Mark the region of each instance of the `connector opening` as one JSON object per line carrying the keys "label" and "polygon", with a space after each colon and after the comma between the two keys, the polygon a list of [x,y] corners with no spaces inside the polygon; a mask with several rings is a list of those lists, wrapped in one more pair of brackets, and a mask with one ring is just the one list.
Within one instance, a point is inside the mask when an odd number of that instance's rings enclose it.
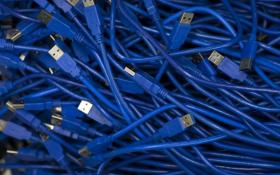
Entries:
{"label": "connector opening", "polygon": [[57,115],[52,115],[51,118],[51,124],[60,126],[62,124],[63,118],[61,116]]}
{"label": "connector opening", "polygon": [[39,14],[37,18],[43,22],[43,23],[47,25],[52,18],[52,15],[44,10],[42,10]]}
{"label": "connector opening", "polygon": [[0,120],[0,131],[2,131],[6,128],[7,122],[3,120]]}
{"label": "connector opening", "polygon": [[54,46],[50,49],[48,53],[49,53],[50,57],[51,55],[52,57],[53,58],[57,61],[63,56],[64,52],[56,45]]}
{"label": "connector opening", "polygon": [[192,13],[185,13],[185,11],[181,17],[180,23],[185,24],[190,24],[191,23],[194,16],[194,14]]}
{"label": "connector opening", "polygon": [[73,6],[74,6],[80,1],[78,0],[67,0],[67,2]]}
{"label": "connector opening", "polygon": [[20,30],[16,29],[11,29],[7,31],[6,34],[6,39],[10,40],[15,41],[20,38],[22,33],[21,32]]}
{"label": "connector opening", "polygon": [[222,61],[224,58],[225,57],[218,52],[214,50],[211,54],[208,59],[209,61],[216,65],[219,65]]}
{"label": "connector opening", "polygon": [[87,147],[83,147],[83,148],[79,150],[79,154],[84,157],[89,157],[91,153]]}
{"label": "connector opening", "polygon": [[83,0],[84,7],[89,7],[95,5],[95,4],[94,0]]}
{"label": "connector opening", "polygon": [[125,67],[124,71],[131,75],[131,76],[135,76],[135,72],[131,69],[127,67]]}
{"label": "connector opening", "polygon": [[188,127],[194,124],[194,122],[192,116],[190,114],[186,114],[188,115],[183,116],[182,121],[183,119],[183,124],[186,126],[184,127]]}
{"label": "connector opening", "polygon": [[86,114],[90,114],[89,113],[93,105],[89,102],[87,101],[82,100],[84,101],[81,101],[78,107],[78,110]]}

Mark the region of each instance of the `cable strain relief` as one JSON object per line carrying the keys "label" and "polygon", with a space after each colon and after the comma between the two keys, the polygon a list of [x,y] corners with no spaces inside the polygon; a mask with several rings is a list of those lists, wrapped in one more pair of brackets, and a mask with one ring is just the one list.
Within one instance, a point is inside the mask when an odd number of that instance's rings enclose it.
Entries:
{"label": "cable strain relief", "polygon": [[101,155],[97,155],[95,156],[94,157],[94,162],[91,163],[93,163],[92,166],[96,166],[101,164],[104,160],[104,157]]}
{"label": "cable strain relief", "polygon": [[247,77],[246,82],[249,86],[255,87],[256,85],[254,81],[248,78]]}
{"label": "cable strain relief", "polygon": [[77,15],[75,11],[71,11],[71,10],[66,13],[69,17],[71,21],[72,20],[75,18],[76,18]]}
{"label": "cable strain relief", "polygon": [[157,12],[156,14],[156,11],[153,11],[152,10],[151,15],[155,22],[160,22],[160,17]]}
{"label": "cable strain relief", "polygon": [[96,35],[95,37],[97,44],[99,44],[103,43],[103,34],[98,34],[100,35]]}
{"label": "cable strain relief", "polygon": [[8,91],[14,88],[14,86],[15,86],[13,82],[9,81],[8,83],[7,81],[6,88],[7,92]]}
{"label": "cable strain relief", "polygon": [[75,35],[75,38],[74,39],[80,43],[83,43],[81,42],[85,41],[85,38],[83,34],[79,32],[78,31]]}
{"label": "cable strain relief", "polygon": [[6,49],[9,50],[13,50],[14,49],[14,45],[12,43],[5,41],[7,40],[1,39],[0,40],[0,48]]}
{"label": "cable strain relief", "polygon": [[68,164],[65,159],[64,155],[62,156],[56,161],[64,168],[68,167]]}
{"label": "cable strain relief", "polygon": [[151,136],[149,140],[154,140],[155,141],[163,139],[164,137],[162,133],[163,132],[157,131],[159,132],[156,132]]}
{"label": "cable strain relief", "polygon": [[166,98],[168,94],[168,90],[167,92],[166,90],[161,88],[159,92],[160,97],[163,97],[161,98],[166,99]]}

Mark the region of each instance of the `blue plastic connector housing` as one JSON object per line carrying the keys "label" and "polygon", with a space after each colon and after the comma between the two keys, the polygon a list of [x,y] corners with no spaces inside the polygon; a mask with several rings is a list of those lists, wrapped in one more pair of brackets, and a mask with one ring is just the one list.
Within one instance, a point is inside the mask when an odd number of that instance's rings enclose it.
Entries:
{"label": "blue plastic connector housing", "polygon": [[60,8],[63,12],[67,13],[67,12],[71,11],[72,7],[71,4],[68,3],[64,0],[52,0],[56,6]]}
{"label": "blue plastic connector housing", "polygon": [[55,11],[55,7],[46,0],[35,0],[33,1],[37,3],[37,4],[48,12],[51,13]]}
{"label": "blue plastic connector housing", "polygon": [[192,21],[194,14],[192,13],[185,13],[185,11],[182,15],[179,23],[176,23],[176,25],[173,29],[171,33],[170,40],[170,49],[171,51],[180,49],[180,48],[185,42],[188,36],[191,29],[191,25],[190,25]]}
{"label": "blue plastic connector housing", "polygon": [[31,33],[38,29],[40,26],[40,24],[32,22],[23,21],[21,22],[17,25],[15,29],[11,29],[7,31],[6,38],[7,39],[11,39],[9,40],[15,41],[19,39],[21,37]]}
{"label": "blue plastic connector housing", "polygon": [[82,100],[84,101],[81,101],[78,107],[78,110],[82,112],[88,116],[90,118],[96,121],[101,124],[109,126],[112,126],[112,123],[103,115],[99,109],[89,102],[87,101]]}
{"label": "blue plastic connector housing", "polygon": [[12,82],[8,81],[0,81],[0,96],[7,93],[11,90],[12,90],[14,86]]}
{"label": "blue plastic connector housing", "polygon": [[74,7],[74,8],[79,14],[84,15],[84,7],[82,1],[83,0],[66,0],[70,5]]}
{"label": "blue plastic connector housing", "polygon": [[[52,140],[47,138],[47,139],[43,141],[43,143],[48,152],[53,159],[59,163],[63,168],[67,168],[68,166],[68,162],[66,161],[65,154],[64,154],[62,146],[58,143]],[[43,139],[45,139],[44,137]]]}
{"label": "blue plastic connector housing", "polygon": [[21,61],[19,57],[15,55],[10,53],[11,52],[0,52],[0,58],[1,60],[0,65],[6,66],[7,68],[14,69],[23,69],[23,70],[28,68],[27,64]]}
{"label": "blue plastic connector housing", "polygon": [[225,57],[216,51],[213,51],[209,57],[208,60],[217,66],[218,69],[222,72],[228,76],[233,79],[238,80],[242,82],[247,79],[247,74],[239,70],[239,66],[231,60],[229,58]]}
{"label": "blue plastic connector housing", "polygon": [[155,96],[157,96],[165,99],[168,92],[162,87],[155,82],[149,75],[142,73],[144,74],[141,74],[137,72],[135,72],[131,69],[127,67],[125,67],[124,71],[129,75],[130,75],[135,82],[139,85],[147,92]]}
{"label": "blue plastic connector housing", "polygon": [[79,150],[79,154],[84,157],[87,157],[93,154],[99,154],[103,152],[109,147],[111,146],[112,142],[111,137],[106,136],[102,136],[102,137],[97,138],[93,140],[86,144],[86,146],[85,146]]}
{"label": "blue plastic connector housing", "polygon": [[90,141],[91,139],[87,137],[80,135],[77,131],[77,133],[70,130],[65,129],[59,126],[52,125],[48,124],[45,124],[49,129],[55,133],[65,137],[68,138],[75,140],[84,141]]}
{"label": "blue plastic connector housing", "polygon": [[59,68],[59,67],[55,60],[53,59],[52,58],[49,54],[45,53],[38,53],[37,58],[38,56],[38,62],[40,62],[40,63],[48,68],[54,69],[58,70]]}
{"label": "blue plastic connector housing", "polygon": [[257,41],[255,40],[251,40],[247,41],[244,45],[244,47],[241,54],[242,60],[241,58],[240,66],[240,70],[248,71],[252,69],[253,62],[256,56],[257,48]]}
{"label": "blue plastic connector housing", "polygon": [[103,20],[101,14],[101,12],[97,4],[95,4],[94,0],[83,0],[84,8],[84,15],[86,19],[88,26],[88,27],[91,31],[92,35],[95,36],[102,34],[101,27],[103,24]]}
{"label": "blue plastic connector housing", "polygon": [[50,56],[54,59],[56,60],[56,62],[61,69],[65,72],[71,75],[71,76],[76,78],[79,77],[81,72],[79,68],[76,63],[69,54],[64,52],[59,46],[55,45],[49,51]]}
{"label": "blue plastic connector housing", "polygon": [[0,120],[0,131],[4,134],[8,136],[12,137],[19,140],[30,140],[32,136],[32,133],[25,128],[15,123],[8,121]]}
{"label": "blue plastic connector housing", "polygon": [[120,90],[120,91],[130,94],[143,94],[144,92],[143,88],[142,88],[137,84],[133,81],[129,80],[128,80],[123,77],[119,77],[115,78],[115,80]]}
{"label": "blue plastic connector housing", "polygon": [[78,42],[82,42],[84,39],[84,37],[73,24],[71,24],[68,20],[58,13],[52,14],[43,10],[39,13],[38,18],[38,19],[42,21],[48,28],[50,30],[66,38],[73,40],[77,40]]}
{"label": "blue plastic connector housing", "polygon": [[11,150],[7,150],[7,153],[13,155],[15,155],[18,159],[26,161],[30,161],[34,162],[41,161],[50,161],[54,158],[52,158],[45,152],[39,149],[33,148],[35,147],[22,147],[18,149],[18,151]]}
{"label": "blue plastic connector housing", "polygon": [[164,124],[157,132],[155,135],[162,139],[163,138],[169,138],[177,135],[183,132],[188,128],[193,125],[194,125],[195,122],[193,117],[189,114],[187,114],[187,115],[173,119]]}

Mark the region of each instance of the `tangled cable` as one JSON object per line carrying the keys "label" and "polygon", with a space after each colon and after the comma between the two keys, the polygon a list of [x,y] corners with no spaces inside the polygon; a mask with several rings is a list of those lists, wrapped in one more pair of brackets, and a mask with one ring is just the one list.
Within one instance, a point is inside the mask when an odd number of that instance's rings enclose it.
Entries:
{"label": "tangled cable", "polygon": [[181,0],[113,0],[109,1],[81,0],[1,0],[0,5],[0,71],[1,75],[0,88],[0,136],[1,140],[0,149],[0,173],[35,175],[58,175],[62,174],[77,175],[103,174],[120,175],[126,174],[197,175],[238,175],[257,174],[273,175],[280,173],[280,58],[280,2],[276,0],[250,0],[222,1],[200,0],[191,1]]}

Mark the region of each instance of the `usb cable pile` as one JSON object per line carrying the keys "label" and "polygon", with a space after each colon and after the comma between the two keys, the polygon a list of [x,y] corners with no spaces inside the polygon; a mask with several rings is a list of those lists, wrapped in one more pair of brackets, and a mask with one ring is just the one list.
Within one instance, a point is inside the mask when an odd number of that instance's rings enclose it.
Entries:
{"label": "usb cable pile", "polygon": [[1,74],[0,89],[0,147],[1,157],[0,172],[25,175],[78,175],[103,174],[122,175],[126,174],[195,175],[241,175],[280,174],[280,11],[280,2],[276,0],[152,0],[22,0],[0,0],[0,70]]}

